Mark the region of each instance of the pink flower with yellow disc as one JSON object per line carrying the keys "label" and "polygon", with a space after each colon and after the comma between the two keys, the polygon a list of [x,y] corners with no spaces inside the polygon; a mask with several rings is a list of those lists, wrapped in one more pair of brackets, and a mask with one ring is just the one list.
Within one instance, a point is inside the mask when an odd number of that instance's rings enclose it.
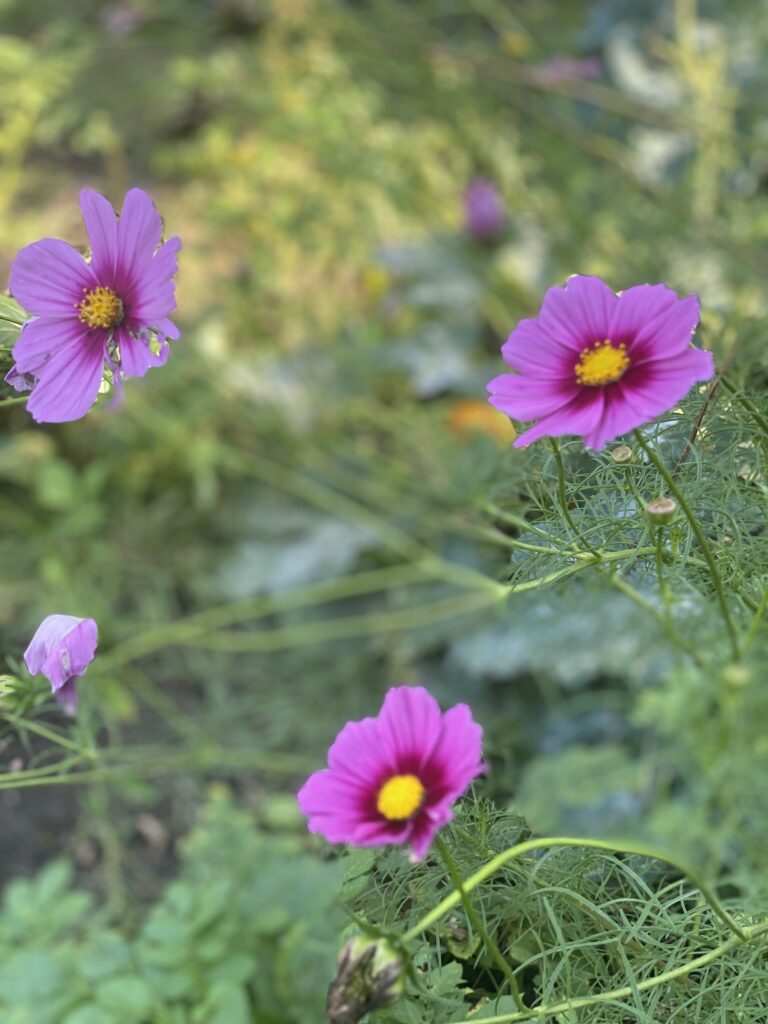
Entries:
{"label": "pink flower with yellow disc", "polygon": [[85,415],[97,398],[106,368],[117,387],[124,377],[143,376],[149,368],[165,364],[169,353],[168,339],[177,339],[180,333],[168,317],[175,307],[174,281],[181,242],[176,236],[161,244],[163,223],[148,194],[135,187],[126,194],[119,219],[108,200],[90,188],[80,192],[80,206],[92,247],[89,261],[63,240],[46,238],[22,248],[13,262],[8,286],[14,297],[33,317],[25,324],[12,352],[15,363],[5,380],[18,390],[32,390],[26,408],[39,423],[75,420]]}
{"label": "pink flower with yellow disc", "polygon": [[473,779],[484,771],[482,756],[482,729],[473,719],[468,705],[459,704],[442,713],[436,700],[424,688],[406,686],[389,689],[378,717],[346,723],[328,752],[328,768],[314,773],[300,790],[298,800],[311,832],[318,833],[330,842],[366,846],[410,844],[414,860],[423,858],[438,830],[452,819],[452,806],[466,790]]}
{"label": "pink flower with yellow disc", "polygon": [[564,287],[553,287],[547,292],[538,318],[520,320],[502,349],[503,358],[517,373],[500,375],[489,383],[490,403],[514,419],[539,421],[516,438],[515,447],[527,445],[544,436],[579,435],[588,448],[600,449],[611,440],[656,418],[679,402],[696,382],[709,380],[715,371],[711,353],[691,346],[692,337],[699,320],[699,301],[694,295],[681,299],[664,284],[634,286],[617,295],[598,277],[571,276]]}

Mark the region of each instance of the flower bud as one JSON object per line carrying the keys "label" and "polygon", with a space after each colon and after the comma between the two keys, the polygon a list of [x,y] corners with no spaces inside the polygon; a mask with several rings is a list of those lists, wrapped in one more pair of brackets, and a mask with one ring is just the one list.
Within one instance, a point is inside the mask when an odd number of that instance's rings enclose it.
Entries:
{"label": "flower bud", "polygon": [[621,445],[612,450],[611,457],[614,462],[621,464],[627,463],[631,461],[633,454],[632,449],[626,445]]}
{"label": "flower bud", "polygon": [[652,525],[659,526],[665,526],[671,523],[674,519],[678,510],[677,502],[671,498],[662,496],[652,500],[646,504],[645,509],[648,518]]}
{"label": "flower bud", "polygon": [[464,196],[464,213],[466,230],[473,240],[480,243],[493,241],[503,232],[506,220],[506,212],[502,196],[495,184],[487,178],[476,177],[469,183]]}
{"label": "flower bud", "polygon": [[404,985],[402,975],[403,964],[401,956],[383,939],[368,939],[362,936],[356,936],[346,943],[338,957],[336,975],[329,988],[325,1016],[334,1024],[354,1024],[371,1011],[394,1004],[401,996]]}

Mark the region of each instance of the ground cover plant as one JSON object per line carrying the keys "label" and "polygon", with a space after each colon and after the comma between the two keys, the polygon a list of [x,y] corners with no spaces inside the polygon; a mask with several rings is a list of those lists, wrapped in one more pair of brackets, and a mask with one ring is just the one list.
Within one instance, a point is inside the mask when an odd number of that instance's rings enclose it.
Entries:
{"label": "ground cover plant", "polygon": [[1,113],[0,252],[9,288],[0,298],[0,647],[1,1019],[16,1024],[248,1024],[252,1022],[676,1022],[765,1021],[768,911],[764,861],[768,709],[765,693],[767,365],[765,82],[768,16],[757,2],[415,3],[218,2],[5,2],[1,76],[12,103]]}

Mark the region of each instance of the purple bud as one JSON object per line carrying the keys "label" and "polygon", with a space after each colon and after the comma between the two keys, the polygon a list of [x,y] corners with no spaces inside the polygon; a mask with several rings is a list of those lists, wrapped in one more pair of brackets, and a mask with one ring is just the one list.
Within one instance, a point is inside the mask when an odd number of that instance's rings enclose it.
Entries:
{"label": "purple bud", "polygon": [[94,656],[98,640],[98,629],[94,619],[85,619],[64,615],[50,615],[41,623],[24,654],[24,661],[30,673],[46,675],[57,701],[68,715],[74,715],[77,709],[78,699],[75,679],[83,675]]}
{"label": "purple bud", "polygon": [[502,197],[496,185],[488,179],[477,177],[470,182],[465,192],[464,199],[465,227],[468,233],[475,241],[486,242],[494,239],[505,229],[506,213]]}

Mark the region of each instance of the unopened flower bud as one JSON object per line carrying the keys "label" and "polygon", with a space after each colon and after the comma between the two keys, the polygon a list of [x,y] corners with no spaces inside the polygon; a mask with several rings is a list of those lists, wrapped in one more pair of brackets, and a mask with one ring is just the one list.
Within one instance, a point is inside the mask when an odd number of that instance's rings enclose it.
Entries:
{"label": "unopened flower bud", "polygon": [[631,448],[626,445],[620,445],[611,451],[611,457],[614,462],[621,464],[627,463],[632,460],[633,453]]}
{"label": "unopened flower bud", "polygon": [[338,957],[336,975],[329,988],[325,1016],[334,1024],[354,1024],[371,1011],[392,1005],[400,998],[404,985],[402,975],[403,965],[401,956],[383,939],[369,939],[362,936],[356,936],[346,943]]}
{"label": "unopened flower bud", "polygon": [[672,522],[677,514],[678,508],[677,502],[673,499],[668,497],[663,496],[654,499],[646,504],[645,509],[647,515],[652,525],[659,526],[665,526]]}

